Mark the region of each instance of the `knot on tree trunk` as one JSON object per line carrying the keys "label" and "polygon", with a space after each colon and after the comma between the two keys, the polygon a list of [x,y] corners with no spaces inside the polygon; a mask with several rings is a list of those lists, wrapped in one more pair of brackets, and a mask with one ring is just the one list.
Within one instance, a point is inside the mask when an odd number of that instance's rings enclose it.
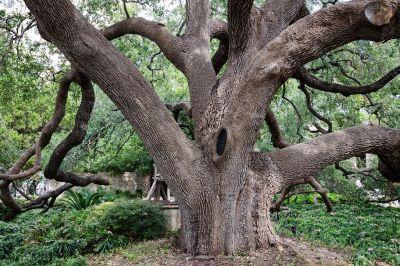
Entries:
{"label": "knot on tree trunk", "polygon": [[217,132],[214,138],[213,145],[213,161],[216,163],[220,162],[225,155],[230,146],[231,140],[230,131],[226,128],[225,127],[221,127]]}
{"label": "knot on tree trunk", "polygon": [[370,23],[377,26],[382,26],[386,24],[390,23],[391,20],[395,13],[392,6],[390,4],[383,0],[378,0],[380,1],[373,2],[369,4],[368,5],[365,10],[365,15]]}

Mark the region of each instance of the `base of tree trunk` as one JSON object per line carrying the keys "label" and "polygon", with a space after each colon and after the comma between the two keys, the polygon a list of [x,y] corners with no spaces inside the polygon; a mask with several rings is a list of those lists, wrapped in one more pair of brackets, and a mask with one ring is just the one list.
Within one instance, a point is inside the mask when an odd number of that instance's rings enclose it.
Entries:
{"label": "base of tree trunk", "polygon": [[[231,265],[240,265],[244,264],[253,265],[350,265],[348,255],[340,253],[323,248],[312,247],[308,244],[294,239],[286,238],[282,238],[279,245],[276,245],[269,248],[263,248],[254,250],[237,252],[228,256],[222,254],[218,254],[214,256],[208,256],[202,255],[185,257],[180,259],[187,261],[188,265],[206,264],[209,265],[224,265],[228,263]],[[174,257],[180,257],[177,253]]]}

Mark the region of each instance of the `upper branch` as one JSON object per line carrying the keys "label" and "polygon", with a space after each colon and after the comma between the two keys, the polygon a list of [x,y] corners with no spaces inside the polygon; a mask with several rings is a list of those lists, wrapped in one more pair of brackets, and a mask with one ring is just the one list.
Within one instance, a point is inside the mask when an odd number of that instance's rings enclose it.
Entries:
{"label": "upper branch", "polygon": [[210,1],[206,0],[201,0],[197,1],[193,0],[187,0],[186,3],[187,28],[186,35],[191,37],[195,37],[199,39],[205,40],[209,40],[210,36],[209,35],[209,27],[211,10],[210,5]]}
{"label": "upper branch", "polygon": [[[349,42],[362,39],[376,41],[383,41],[400,37],[400,1],[396,0],[386,0],[382,1],[374,0],[367,1],[354,1],[338,4],[321,10],[298,21],[290,26],[277,37],[263,48],[255,58],[249,72],[249,76],[256,77],[255,83],[265,83],[269,78],[273,77],[278,78],[281,82],[286,80],[298,69],[306,63],[337,47]],[[375,21],[370,19],[368,15],[369,8],[375,4],[381,4],[390,8],[389,15],[381,26],[377,26]],[[380,15],[377,11],[376,16]]]}
{"label": "upper branch", "polygon": [[398,67],[392,70],[375,82],[368,85],[361,86],[357,87],[334,83],[330,83],[322,80],[308,72],[303,68],[296,72],[297,73],[293,76],[310,87],[326,92],[339,93],[345,96],[348,96],[358,94],[365,94],[378,91],[385,86],[392,80],[397,77],[400,73],[400,65]]}
{"label": "upper branch", "polygon": [[228,22],[229,44],[229,52],[232,54],[236,54],[244,51],[247,44],[249,35],[251,30],[249,25],[251,25],[250,20],[251,11],[253,6],[253,0],[228,0]]}
{"label": "upper branch", "polygon": [[[261,45],[265,45],[265,44],[273,39],[289,26],[292,21],[297,20],[301,17],[309,13],[305,5],[305,0],[268,0],[261,9],[261,13],[263,18],[264,25],[262,27],[265,32],[263,33]],[[299,11],[303,11],[302,13]]]}

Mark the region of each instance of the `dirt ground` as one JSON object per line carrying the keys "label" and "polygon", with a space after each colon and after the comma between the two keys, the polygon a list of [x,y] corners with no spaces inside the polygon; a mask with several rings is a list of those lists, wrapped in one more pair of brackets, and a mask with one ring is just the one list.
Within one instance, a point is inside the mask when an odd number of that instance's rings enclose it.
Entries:
{"label": "dirt ground", "polygon": [[111,254],[98,256],[89,257],[89,265],[95,266],[144,265],[183,265],[187,266],[206,265],[350,265],[348,255],[323,248],[317,247],[313,247],[309,244],[292,239],[284,239],[286,247],[280,249],[260,250],[246,254],[239,254],[235,256],[217,256],[212,258],[204,257],[192,258],[173,248],[168,244],[168,240],[155,241],[151,241],[144,245],[139,247],[133,245],[130,247],[119,250]]}

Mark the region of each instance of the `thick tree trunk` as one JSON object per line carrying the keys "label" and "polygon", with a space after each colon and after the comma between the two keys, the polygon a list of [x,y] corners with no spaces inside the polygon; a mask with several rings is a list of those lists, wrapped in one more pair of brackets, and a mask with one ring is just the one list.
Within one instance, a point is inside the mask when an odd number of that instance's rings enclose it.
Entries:
{"label": "thick tree trunk", "polygon": [[[279,174],[272,161],[268,161],[269,169],[262,168],[262,176],[257,173],[257,167],[252,166],[253,170],[241,171],[236,171],[236,175],[221,174],[209,178],[220,180],[227,180],[227,183],[221,182],[217,185],[210,183],[194,191],[195,198],[188,204],[180,204],[182,227],[182,246],[189,253],[194,255],[207,254],[233,254],[239,251],[249,251],[258,248],[267,248],[279,245],[280,241],[274,230],[269,211],[273,196],[281,189]],[[227,168],[237,169],[237,164]],[[239,184],[233,180],[245,180]]]}
{"label": "thick tree trunk", "polygon": [[[249,251],[258,248],[268,248],[279,244],[279,238],[276,234],[269,216],[269,204],[267,204],[272,197],[272,193],[264,193],[267,199],[260,201],[255,199],[250,201],[248,197],[238,198],[235,200],[236,210],[233,212],[229,212],[223,207],[210,209],[209,205],[199,203],[198,215],[193,215],[187,210],[185,206],[180,206],[182,227],[182,237],[181,241],[182,247],[187,253],[194,255],[200,255],[233,254],[239,251]],[[214,203],[218,206],[218,201]]]}

